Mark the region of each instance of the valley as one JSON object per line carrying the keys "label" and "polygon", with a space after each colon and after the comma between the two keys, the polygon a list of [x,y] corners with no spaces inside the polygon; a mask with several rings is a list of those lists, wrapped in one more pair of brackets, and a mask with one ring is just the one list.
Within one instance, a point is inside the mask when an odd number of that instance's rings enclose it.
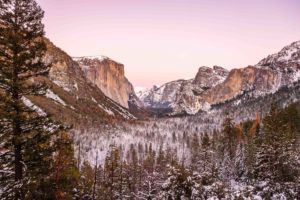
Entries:
{"label": "valley", "polygon": [[[167,24],[180,24],[177,15],[166,24],[159,20],[159,28],[143,32],[153,22],[151,16],[137,26],[138,17],[131,15],[130,32],[126,32],[127,25],[118,26],[117,31],[101,28],[101,34],[96,34],[94,27],[88,31],[88,37],[81,37],[80,32],[97,18],[105,19],[102,25],[118,23],[116,15],[132,9],[135,5],[113,9],[113,21],[106,20],[107,13],[96,10],[98,15],[90,21],[82,23],[83,28],[77,29],[77,20],[69,20],[76,24],[71,33],[76,39],[65,38],[52,40],[46,37],[43,22],[44,12],[35,0],[0,0],[0,199],[8,200],[214,200],[297,200],[300,196],[300,41],[294,41],[255,63],[232,69],[228,66],[200,66],[192,78],[174,80],[148,88],[134,86],[126,76],[127,64],[106,56],[72,56],[52,41],[70,45],[76,44],[79,49],[69,52],[95,52],[91,38],[104,34],[107,38],[119,36],[119,40],[100,43],[99,49],[104,49],[120,58],[125,58],[133,52],[137,53],[130,59],[134,64],[136,59],[140,62],[138,68],[155,63],[165,63],[164,59],[176,58],[175,65],[191,56],[200,56],[192,60],[218,61],[224,59],[232,49],[223,41],[228,35],[206,44],[206,50],[199,51],[197,42],[201,35],[199,31],[191,43],[190,38],[200,26],[192,27],[189,36],[184,38],[172,32],[158,32]],[[69,28],[52,24],[55,34],[61,34]],[[136,43],[142,42],[136,46],[128,43],[125,50],[120,50],[129,37]],[[171,69],[166,66],[153,66],[155,76],[161,73],[162,68]],[[159,42],[152,34],[169,36]],[[182,49],[186,45],[192,45],[187,56]],[[72,1],[72,7],[62,10],[70,12],[78,5]],[[144,36],[152,38],[147,45],[143,46]],[[231,63],[237,63],[244,58],[237,55]],[[100,8],[110,9],[97,2],[93,2]],[[86,15],[94,12],[91,6]],[[193,23],[192,18],[183,22]],[[155,18],[161,14],[155,10]],[[186,65],[181,73],[191,66]],[[131,30],[135,25],[139,30]],[[256,44],[257,51],[262,49]],[[220,35],[216,30],[213,35]],[[142,75],[139,81],[144,82]],[[213,44],[219,46],[215,50]],[[61,11],[55,7],[55,12]],[[54,15],[60,21],[65,21]]]}

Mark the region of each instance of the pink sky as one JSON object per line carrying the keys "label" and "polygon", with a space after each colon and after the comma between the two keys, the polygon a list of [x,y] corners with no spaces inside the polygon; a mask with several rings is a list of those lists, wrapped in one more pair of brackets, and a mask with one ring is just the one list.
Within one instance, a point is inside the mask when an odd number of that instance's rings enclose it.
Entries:
{"label": "pink sky", "polygon": [[193,78],[200,66],[209,66],[218,65],[229,69],[243,67],[252,64],[256,64],[259,60],[272,53],[279,51],[282,47],[300,39],[300,0],[294,0],[171,0],[154,0],[150,1],[140,0],[110,0],[106,1],[98,0],[37,0],[45,11],[46,36],[50,38],[55,44],[72,56],[84,56],[105,55],[124,64],[127,78],[136,86],[143,86],[150,87],[154,84],[160,84],[182,78]]}

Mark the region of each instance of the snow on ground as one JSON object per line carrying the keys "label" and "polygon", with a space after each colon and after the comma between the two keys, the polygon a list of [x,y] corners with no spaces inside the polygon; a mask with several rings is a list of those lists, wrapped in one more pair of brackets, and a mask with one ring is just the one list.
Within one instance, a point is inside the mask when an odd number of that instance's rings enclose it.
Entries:
{"label": "snow on ground", "polygon": [[46,95],[46,97],[51,99],[57,102],[58,103],[63,104],[61,105],[66,106],[66,103],[57,95],[52,91],[49,89],[48,88],[45,97]]}
{"label": "snow on ground", "polygon": [[[144,148],[151,145],[153,150],[158,152],[160,145],[165,150],[169,148],[178,158],[183,159],[187,162],[189,162],[190,149],[184,141],[187,133],[191,137],[193,133],[201,134],[201,131],[194,131],[197,130],[212,130],[217,128],[213,124],[222,122],[217,121],[217,115],[214,113],[211,117],[204,120],[187,117],[188,118],[176,118],[151,120],[146,122],[141,122],[137,124],[123,124],[116,127],[108,127],[99,129],[81,130],[74,130],[74,140],[76,145],[75,148],[76,158],[78,155],[78,144],[81,143],[81,151],[82,161],[86,160],[94,164],[97,152],[99,157],[98,163],[103,164],[105,159],[105,157],[110,145],[114,145],[118,147],[122,147],[125,157],[132,144],[134,147],[141,146]],[[140,156],[143,156],[143,152],[140,152]],[[216,120],[216,121],[212,124],[212,120]]]}
{"label": "snow on ground", "polygon": [[69,92],[71,91],[69,84],[66,83],[62,81],[57,80],[53,80],[54,83],[66,91]]}
{"label": "snow on ground", "polygon": [[41,116],[46,116],[47,114],[39,107],[35,105],[27,98],[23,96],[22,98],[21,98],[24,104],[29,108],[35,111]]}
{"label": "snow on ground", "polygon": [[97,103],[97,102],[94,97],[92,97],[92,101],[96,103]]}
{"label": "snow on ground", "polygon": [[77,82],[74,83],[74,88],[76,88],[77,92],[79,90]]}
{"label": "snow on ground", "polygon": [[300,78],[300,71],[299,69],[296,73],[295,71],[294,77],[294,81],[298,81]]}
{"label": "snow on ground", "polygon": [[114,115],[114,112],[113,112],[109,109],[105,107],[100,104],[97,105],[106,112],[106,113],[110,115]]}

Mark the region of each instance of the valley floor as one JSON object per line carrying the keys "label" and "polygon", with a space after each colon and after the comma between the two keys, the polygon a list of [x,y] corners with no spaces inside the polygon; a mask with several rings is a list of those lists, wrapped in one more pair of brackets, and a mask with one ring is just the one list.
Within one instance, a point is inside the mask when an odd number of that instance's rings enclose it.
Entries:
{"label": "valley floor", "polygon": [[[258,119],[240,123],[236,123],[228,117],[222,120],[212,114],[205,118],[199,117],[163,118],[131,123],[124,123],[120,125],[83,131],[74,131],[75,149],[75,156],[82,166],[88,165],[97,166],[99,178],[98,183],[99,199],[217,199],[297,199],[300,193],[299,172],[300,163],[299,154],[299,143],[300,117],[293,106],[274,112],[270,111],[262,121]],[[293,135],[292,138],[281,137],[286,134]],[[287,123],[294,130],[285,129]],[[106,186],[100,184],[108,181],[110,185]],[[281,127],[283,131],[277,132]]]}

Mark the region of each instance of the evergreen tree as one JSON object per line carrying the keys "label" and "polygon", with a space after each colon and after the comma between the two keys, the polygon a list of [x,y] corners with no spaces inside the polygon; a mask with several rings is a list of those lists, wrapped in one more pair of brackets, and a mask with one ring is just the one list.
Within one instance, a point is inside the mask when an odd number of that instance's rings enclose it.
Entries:
{"label": "evergreen tree", "polygon": [[210,148],[210,139],[207,133],[205,132],[202,137],[201,142],[201,148],[202,146],[201,155],[201,165],[200,167],[202,172],[207,172],[212,173],[212,169],[213,169],[211,157],[212,157],[212,150]]}
{"label": "evergreen tree", "polygon": [[90,162],[84,161],[81,167],[80,176],[79,190],[76,195],[75,194],[76,199],[81,200],[81,199],[86,200],[90,200],[92,199],[92,195],[94,180],[95,171],[94,170],[89,163]]}
{"label": "evergreen tree", "polygon": [[254,178],[253,175],[253,168],[255,164],[256,141],[257,136],[259,135],[260,129],[260,121],[261,120],[257,119],[253,121],[247,121],[243,123],[243,129],[245,140],[245,142],[243,148],[244,149],[243,152],[241,152],[244,157],[244,162],[245,174],[249,181]]}
{"label": "evergreen tree", "polygon": [[160,173],[154,172],[152,173],[147,173],[142,182],[142,186],[134,195],[135,198],[137,199],[141,199],[150,200],[155,199],[160,188],[160,182],[161,177]]}
{"label": "evergreen tree", "polygon": [[55,184],[55,195],[56,199],[72,199],[73,195],[73,191],[78,191],[78,183],[80,178],[80,174],[76,165],[76,161],[74,157],[74,152],[73,143],[68,134],[68,133],[63,130],[59,132],[59,133],[57,138],[55,142],[55,147],[57,151],[54,157],[55,160],[53,177],[53,181]]}
{"label": "evergreen tree", "polygon": [[1,131],[0,136],[0,149],[5,149],[1,154],[0,164],[4,169],[5,173],[1,174],[2,179],[0,185],[4,188],[1,195],[1,199],[23,199],[40,198],[47,191],[49,176],[53,162],[52,156],[53,150],[50,144],[51,139],[55,132],[50,128],[50,121],[44,116],[39,115],[25,105],[24,102],[28,101],[27,97],[45,94],[46,85],[34,80],[35,77],[47,74],[50,68],[43,64],[42,60],[46,47],[42,39],[44,32],[44,27],[42,23],[43,12],[34,0],[0,0],[0,60],[1,64],[0,71],[0,110],[1,115],[0,122]]}
{"label": "evergreen tree", "polygon": [[222,127],[223,127],[222,133],[223,133],[221,140],[221,144],[220,147],[219,152],[221,155],[221,169],[220,167],[221,172],[221,176],[222,176],[224,180],[229,180],[233,178],[234,170],[234,160],[236,149],[237,144],[236,137],[236,131],[237,131],[231,118],[227,116],[224,120]]}
{"label": "evergreen tree", "polygon": [[[296,138],[291,136],[297,134],[291,134],[289,125],[293,122],[285,119],[291,119],[298,115],[287,117],[285,110],[281,110],[276,104],[273,104],[270,111],[263,120],[263,129],[262,133],[259,138],[257,147],[256,158],[256,162],[254,168],[254,173],[258,181],[267,181],[270,188],[275,189],[274,184],[281,183],[277,189],[279,193],[284,191],[289,194],[293,190],[285,188],[285,184],[291,182],[297,182],[299,179],[299,165],[296,154],[295,147],[293,147],[294,142],[293,142]],[[272,190],[268,190],[269,194],[272,194]],[[298,185],[296,188],[300,186]],[[295,113],[291,114],[294,115]]]}
{"label": "evergreen tree", "polygon": [[105,192],[103,195],[109,200],[113,200],[118,199],[119,195],[120,183],[120,173],[121,175],[120,166],[120,153],[118,147],[117,149],[114,145],[110,147],[110,151],[109,151],[105,160],[104,172],[105,176]]}
{"label": "evergreen tree", "polygon": [[160,171],[164,170],[165,169],[167,164],[166,161],[165,153],[163,149],[163,144],[161,144],[159,148],[158,154],[156,162],[156,169]]}
{"label": "evergreen tree", "polygon": [[224,149],[228,154],[231,160],[232,159],[233,159],[235,153],[236,147],[236,130],[234,126],[234,122],[232,120],[229,116],[227,116],[224,121],[222,127],[223,127],[223,131],[222,131],[224,138],[225,149]]}
{"label": "evergreen tree", "polygon": [[190,147],[191,151],[191,170],[196,171],[194,170],[199,170],[199,162],[201,161],[200,158],[200,144],[199,137],[195,132],[192,137],[191,148]]}
{"label": "evergreen tree", "polygon": [[182,166],[178,165],[173,165],[175,166],[169,166],[168,175],[167,179],[163,185],[162,191],[160,195],[161,200],[162,199],[175,200],[187,199],[191,199],[191,198],[193,191],[193,184],[190,172],[187,170]]}

